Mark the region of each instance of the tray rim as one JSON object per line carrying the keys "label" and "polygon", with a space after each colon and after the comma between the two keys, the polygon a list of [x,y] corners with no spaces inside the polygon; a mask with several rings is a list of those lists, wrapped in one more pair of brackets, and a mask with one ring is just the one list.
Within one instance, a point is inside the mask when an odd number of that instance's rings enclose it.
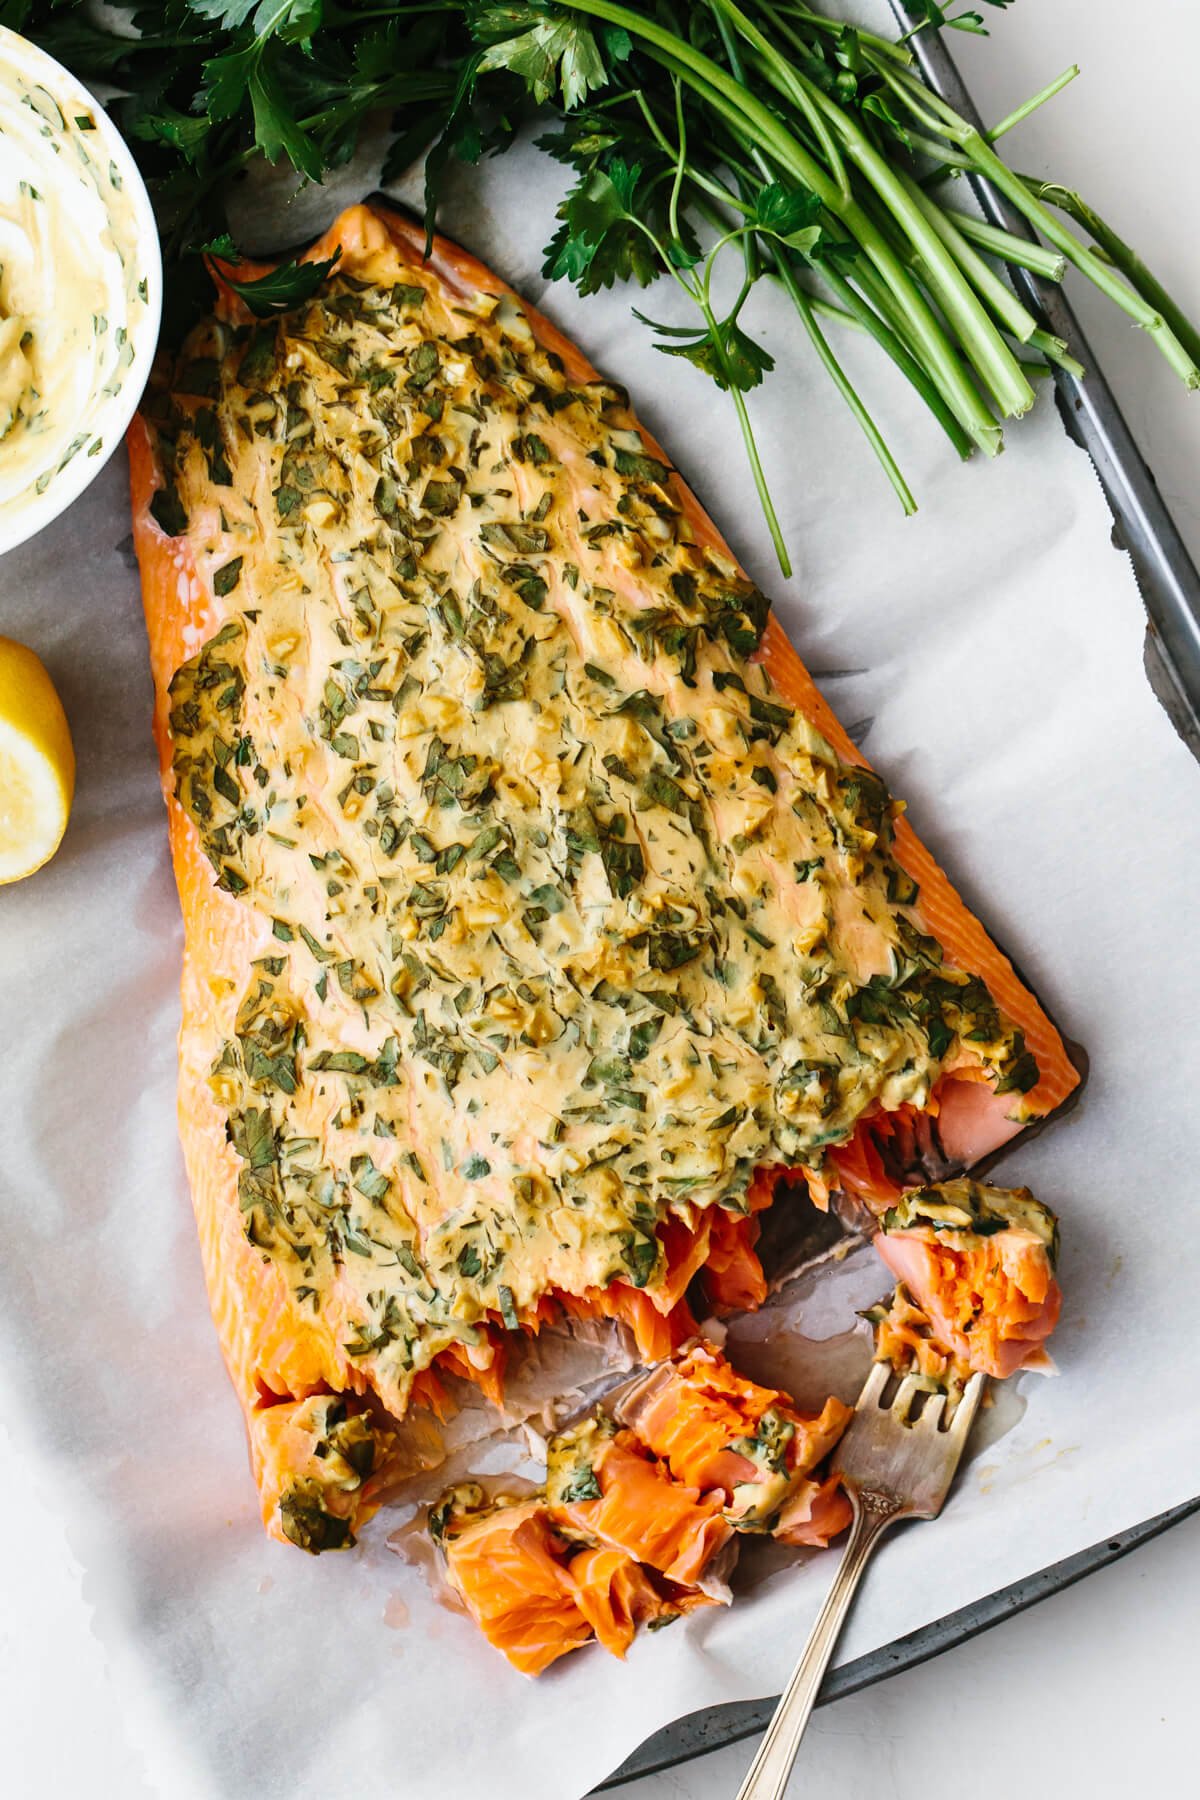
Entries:
{"label": "tray rim", "polygon": [[[1145,659],[1147,679],[1183,742],[1200,759],[1200,574],[1062,289],[1018,268],[1012,274],[1021,297],[1055,334],[1066,338],[1089,372],[1082,383],[1063,370],[1055,370],[1056,401],[1067,435],[1089,455],[1114,518],[1114,545],[1129,552],[1147,616]],[[816,1704],[840,1699],[949,1650],[1117,1560],[1200,1510],[1200,1495],[1142,1521],[855,1660],[830,1668]],[[644,1741],[594,1792],[612,1791],[637,1778],[674,1767],[763,1730],[771,1717],[777,1695],[756,1701],[736,1702],[683,1716]],[[923,78],[936,92],[977,124],[983,124],[940,33],[926,30],[913,41]],[[988,183],[972,178],[970,184],[987,220],[1016,235],[1032,236],[1022,217]],[[910,30],[916,21],[903,0],[888,0],[900,28]]]}

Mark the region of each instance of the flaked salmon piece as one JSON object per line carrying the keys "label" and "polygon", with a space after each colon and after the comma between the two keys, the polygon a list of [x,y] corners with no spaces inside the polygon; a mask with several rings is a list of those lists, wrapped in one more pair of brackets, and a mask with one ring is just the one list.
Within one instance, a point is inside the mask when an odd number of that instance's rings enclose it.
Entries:
{"label": "flaked salmon piece", "polygon": [[755,1248],[762,1227],[754,1215],[736,1215],[718,1207],[711,1216],[707,1254],[702,1271],[702,1287],[709,1305],[716,1314],[757,1310],[767,1298],[768,1286],[762,1263]]}
{"label": "flaked salmon piece", "polygon": [[569,1571],[576,1588],[576,1601],[599,1643],[613,1655],[623,1659],[640,1625],[665,1622],[678,1615],[681,1609],[656,1588],[647,1569],[626,1552],[606,1545],[581,1549],[570,1560]]}
{"label": "flaked salmon piece", "polygon": [[700,1341],[650,1373],[618,1406],[618,1418],[667,1467],[673,1478],[706,1494],[720,1492],[729,1520],[740,1530],[769,1530],[814,1467],[828,1456],[852,1416],[852,1409],[831,1395],[818,1416],[800,1414],[781,1391],[765,1388],[737,1374],[720,1351]]}
{"label": "flaked salmon piece", "polygon": [[[128,434],[134,522],[156,694],[155,727],[184,924],[179,1120],[214,1319],[246,1420],[267,1530],[315,1548],[349,1539],[372,1505],[372,1478],[311,1485],[320,1400],[346,1395],[379,1472],[413,1396],[441,1405],[436,1371],[448,1368],[498,1395],[504,1338],[556,1296],[567,1311],[628,1321],[646,1358],[670,1354],[695,1328],[683,1291],[697,1277],[715,1305],[755,1304],[763,1293],[752,1219],[732,1222],[712,1205],[745,1190],[754,1170],[731,1141],[754,1117],[732,1106],[684,1135],[689,1151],[730,1138],[722,1182],[676,1171],[670,1206],[612,1231],[624,1263],[592,1277],[564,1233],[553,1241],[561,1265],[508,1286],[475,1247],[468,1195],[499,1196],[486,1142],[454,1114],[453,1171],[417,1091],[458,1055],[500,1056],[477,1031],[469,1050],[443,1049],[428,1029],[409,1072],[371,1017],[383,999],[377,974],[333,943],[351,875],[380,912],[386,887],[353,870],[389,836],[385,856],[412,860],[393,818],[368,842],[343,835],[388,789],[393,728],[422,733],[423,783],[454,823],[490,792],[438,735],[447,717],[477,717],[476,701],[515,706],[521,668],[490,651],[459,696],[453,672],[463,599],[501,572],[532,618],[526,648],[565,620],[576,641],[561,667],[621,695],[594,715],[612,737],[611,780],[642,782],[622,823],[561,824],[562,849],[622,887],[700,813],[699,778],[682,767],[702,702],[712,829],[746,857],[766,819],[806,818],[833,843],[841,885],[822,886],[821,856],[784,865],[755,849],[751,891],[783,913],[804,957],[841,930],[857,956],[854,1017],[828,1014],[834,1034],[919,1030],[894,999],[900,964],[884,926],[927,973],[920,1004],[943,1010],[925,1032],[931,1085],[914,1100],[890,1089],[793,1162],[819,1201],[841,1183],[878,1213],[898,1193],[894,1127],[905,1106],[940,1156],[970,1164],[1061,1104],[1080,1080],[1059,1034],[887,797],[772,617],[753,648],[764,606],[705,512],[625,403],[555,327],[468,254],[439,238],[426,262],[421,232],[395,214],[352,206],[308,255],[340,258],[318,321],[254,325],[230,289]],[[493,1001],[486,1029],[516,1033],[508,1147],[518,1164],[547,1125],[545,1164],[569,1166],[563,1121],[538,1112],[540,1088],[562,1061],[553,1019],[532,990]],[[372,661],[381,582],[398,608],[423,565],[394,547],[406,531],[423,554],[456,550],[463,579],[432,571],[447,660],[441,690],[406,701],[391,640]],[[631,940],[651,944],[657,1017],[676,1020],[676,990],[698,966],[685,900],[658,888]],[[639,1120],[638,1060],[655,1054],[652,1018],[588,1075],[576,1132]],[[451,937],[425,942],[437,888],[416,880],[381,978],[407,1019],[430,963],[402,975],[413,941],[445,960]],[[523,412],[506,480],[482,509],[459,505],[483,454],[471,433],[502,402]],[[414,828],[404,842],[440,879],[465,880],[479,855],[510,861],[507,817],[441,845]],[[454,1266],[472,1272],[462,1317],[431,1317],[429,1243],[467,1216]],[[779,1119],[843,1102],[827,1055],[792,1065],[778,1097]],[[543,563],[544,469],[563,467],[573,484],[572,560]],[[393,1288],[359,1279],[370,1257],[388,1213],[387,1267],[415,1285],[425,1336],[411,1340]],[[348,586],[338,527],[366,498],[376,522],[362,587]],[[567,970],[575,993],[621,996],[609,945],[593,942]],[[770,1047],[789,997],[760,970],[750,991],[756,1018],[730,1025]],[[331,1266],[318,1288],[287,1257],[313,1258],[304,1218],[338,1212]],[[884,853],[893,858],[872,936],[854,912],[854,880]],[[528,811],[562,774],[530,752],[528,771],[500,771]],[[744,959],[771,955],[737,893],[719,903]],[[510,867],[480,885],[474,931],[492,930]],[[563,900],[545,885],[521,896],[533,940]],[[320,467],[304,457],[314,423],[304,396],[329,389]],[[592,1197],[616,1217],[622,1183],[597,1159]],[[574,420],[587,395],[606,438],[598,461]],[[282,1114],[298,1094],[311,1135],[284,1134]],[[361,318],[370,364],[346,350],[347,321]],[[352,1082],[364,1070],[374,1085],[375,1125]],[[237,867],[236,844],[263,861],[261,879]],[[460,384],[435,418],[430,383]],[[670,589],[657,543],[675,545]],[[619,481],[634,483],[630,509],[614,504]],[[373,321],[404,316],[393,342]],[[631,651],[635,625],[657,649]],[[393,474],[370,461],[383,440]],[[427,655],[411,634],[402,656]]]}
{"label": "flaked salmon piece", "polygon": [[777,1185],[787,1172],[781,1165],[757,1169],[744,1195],[744,1212],[722,1207],[711,1211],[708,1252],[701,1275],[701,1286],[710,1308],[717,1313],[758,1309],[766,1298],[769,1286],[756,1247],[762,1230],[758,1214],[773,1205]]}
{"label": "flaked salmon piece", "polygon": [[1003,1379],[1028,1366],[1045,1365],[1044,1344],[1058,1322],[1063,1295],[1054,1274],[1058,1240],[1056,1217],[1026,1189],[1005,1190],[959,1179],[908,1194],[883,1216],[883,1228],[874,1241],[877,1252],[902,1285],[893,1303],[877,1320],[877,1356],[901,1364],[913,1362],[920,1373],[937,1377],[979,1372]]}
{"label": "flaked salmon piece", "polygon": [[365,1523],[379,1505],[377,1469],[384,1466],[393,1438],[364,1412],[350,1409],[342,1395],[315,1395],[308,1399],[262,1408],[252,1416],[254,1453],[263,1474],[262,1499],[265,1519],[279,1519],[284,1537],[309,1553],[352,1547],[354,1526]]}
{"label": "flaked salmon piece", "polygon": [[558,1303],[569,1316],[582,1319],[611,1318],[627,1326],[632,1333],[640,1359],[649,1364],[658,1362],[697,1333],[697,1323],[686,1302],[681,1300],[668,1312],[664,1312],[649,1294],[618,1280],[605,1288],[589,1289],[580,1295],[559,1294]]}
{"label": "flaked salmon piece", "polygon": [[795,1547],[824,1548],[851,1523],[852,1507],[834,1475],[821,1480],[811,1479],[805,1481],[793,1492],[785,1505],[773,1530],[776,1540]]}
{"label": "flaked salmon piece", "polygon": [[734,1533],[723,1513],[723,1498],[718,1492],[702,1496],[698,1488],[674,1480],[664,1465],[648,1454],[635,1435],[600,1415],[551,1440],[547,1469],[547,1494],[552,1514],[561,1527],[584,1541],[620,1550],[672,1581],[686,1587],[697,1587]]}
{"label": "flaked salmon piece", "polygon": [[484,1505],[482,1491],[469,1485],[455,1491],[440,1509],[439,1531],[448,1580],[487,1639],[523,1674],[538,1675],[558,1658],[590,1640],[594,1627],[578,1606],[579,1587],[566,1561],[566,1547],[543,1500],[536,1498],[508,1504]]}
{"label": "flaked salmon piece", "polygon": [[522,1674],[537,1675],[560,1657],[594,1639],[611,1654],[623,1659],[640,1625],[663,1625],[701,1605],[712,1605],[712,1596],[698,1587],[665,1578],[625,1550],[610,1544],[584,1544],[564,1523],[543,1492],[519,1498],[501,1496],[489,1502],[480,1486],[467,1482],[448,1491],[431,1514],[431,1531],[442,1552],[447,1580],[485,1636]]}
{"label": "flaked salmon piece", "polygon": [[[851,1417],[851,1410],[832,1397],[817,1417],[803,1417],[784,1393],[745,1380],[711,1344],[695,1342],[625,1392],[616,1417],[601,1409],[548,1440],[546,1486],[534,1497],[488,1504],[478,1487],[452,1489],[431,1513],[430,1530],[451,1563],[453,1582],[491,1639],[508,1654],[550,1659],[546,1619],[541,1609],[527,1617],[509,1579],[514,1557],[530,1554],[523,1521],[536,1519],[541,1551],[570,1573],[574,1603],[606,1650],[623,1657],[641,1622],[653,1626],[731,1597],[726,1583],[742,1534],[770,1532],[782,1543],[823,1547],[849,1523],[850,1508],[835,1479],[811,1473],[827,1456]],[[556,1605],[559,1579],[540,1562],[535,1589],[539,1602],[548,1582]],[[562,1629],[562,1650],[575,1646],[575,1623],[568,1612],[566,1626],[552,1619],[550,1629]],[[498,1578],[488,1572],[489,1532],[501,1546]],[[466,1574],[461,1566],[463,1541],[473,1558]],[[515,1533],[516,1552],[507,1551],[509,1525]]]}

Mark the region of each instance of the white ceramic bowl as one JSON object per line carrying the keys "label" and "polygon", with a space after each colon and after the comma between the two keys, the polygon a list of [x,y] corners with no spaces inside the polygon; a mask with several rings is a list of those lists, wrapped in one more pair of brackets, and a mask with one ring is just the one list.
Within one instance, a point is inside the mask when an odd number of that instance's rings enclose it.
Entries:
{"label": "white ceramic bowl", "polygon": [[[59,214],[69,234],[54,265],[54,278],[61,287],[82,264],[72,258],[99,256],[105,218],[118,225],[112,235],[128,260],[131,290],[121,338],[115,320],[93,325],[93,336],[110,329],[121,353],[116,364],[106,346],[103,358],[95,342],[79,345],[79,362],[64,358],[75,377],[71,392],[68,442],[48,428],[46,462],[31,461],[42,452],[30,433],[21,452],[31,476],[18,492],[0,490],[0,554],[26,540],[66,509],[90,484],[121,441],[148,378],[158,338],[162,301],[162,262],[156,226],[145,186],[125,143],[97,101],[67,69],[18,34],[0,26],[0,73],[21,89],[22,160],[43,174],[43,189],[34,197],[52,207],[59,192]],[[0,437],[0,476],[4,467],[5,438]],[[56,319],[67,310],[60,305],[52,309]],[[36,328],[37,312],[25,307]],[[17,227],[0,218],[0,229]]]}

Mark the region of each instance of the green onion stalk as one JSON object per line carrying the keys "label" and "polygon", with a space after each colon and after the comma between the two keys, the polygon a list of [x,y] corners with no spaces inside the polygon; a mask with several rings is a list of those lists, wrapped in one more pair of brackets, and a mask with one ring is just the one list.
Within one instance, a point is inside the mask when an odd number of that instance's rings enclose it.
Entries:
{"label": "green onion stalk", "polygon": [[[538,8],[476,4],[467,16],[484,50],[480,71],[525,72],[547,100],[556,90],[564,128],[541,142],[576,170],[577,184],[559,209],[560,231],[548,254],[547,272],[571,275],[585,292],[618,278],[664,272],[693,299],[701,317],[695,334],[656,325],[665,353],[687,356],[732,394],[763,508],[783,571],[788,558],[753,435],[745,396],[769,372],[770,360],[741,325],[742,308],[760,278],[782,287],[812,348],[854,417],[906,512],[916,504],[898,463],[840,362],[825,326],[867,334],[901,371],[962,456],[1000,451],[1004,421],[1021,417],[1035,401],[1034,380],[1059,369],[1082,378],[1082,365],[1018,297],[1007,272],[1020,267],[1056,283],[1073,267],[1143,330],[1189,389],[1200,385],[1200,335],[1131,248],[1071,189],[1018,174],[1001,159],[996,143],[1074,78],[1071,68],[988,132],[979,130],[920,82],[909,48],[790,0],[703,0],[690,7],[612,0],[562,0]],[[1000,230],[954,205],[948,178],[965,173],[985,179],[1027,221],[1029,238]],[[732,310],[719,318],[712,300],[715,262],[736,246],[746,271]],[[629,248],[638,233],[651,254],[647,263]],[[548,56],[534,77],[535,46]]]}

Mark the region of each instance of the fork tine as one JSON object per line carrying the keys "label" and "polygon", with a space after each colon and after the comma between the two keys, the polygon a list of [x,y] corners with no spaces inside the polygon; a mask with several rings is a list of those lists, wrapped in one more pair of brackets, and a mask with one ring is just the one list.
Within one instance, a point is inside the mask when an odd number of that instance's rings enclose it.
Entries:
{"label": "fork tine", "polygon": [[[894,1372],[889,1364],[875,1364],[866,1379],[853,1417],[835,1449],[830,1468],[853,1494],[877,1489],[892,1497],[897,1507],[886,1516],[934,1518],[943,1504],[975,1418],[986,1383],[984,1376],[969,1379],[956,1403],[931,1390],[926,1378],[904,1375],[890,1404],[880,1404],[880,1396],[887,1393]],[[915,1416],[909,1416],[914,1407],[921,1408]]]}
{"label": "fork tine", "polygon": [[987,1384],[987,1376],[982,1373],[976,1373],[968,1380],[955,1410],[947,1435],[960,1445],[964,1441],[972,1426]]}
{"label": "fork tine", "polygon": [[913,1401],[917,1393],[927,1391],[920,1378],[910,1374],[902,1379],[889,1409],[898,1422],[904,1422],[907,1418]]}
{"label": "fork tine", "polygon": [[880,1400],[892,1372],[890,1363],[880,1361],[873,1364],[861,1390],[855,1408],[856,1412],[862,1413],[879,1406]]}
{"label": "fork tine", "polygon": [[940,1394],[930,1394],[916,1421],[915,1428],[935,1432],[939,1427],[946,1403],[946,1395]]}

